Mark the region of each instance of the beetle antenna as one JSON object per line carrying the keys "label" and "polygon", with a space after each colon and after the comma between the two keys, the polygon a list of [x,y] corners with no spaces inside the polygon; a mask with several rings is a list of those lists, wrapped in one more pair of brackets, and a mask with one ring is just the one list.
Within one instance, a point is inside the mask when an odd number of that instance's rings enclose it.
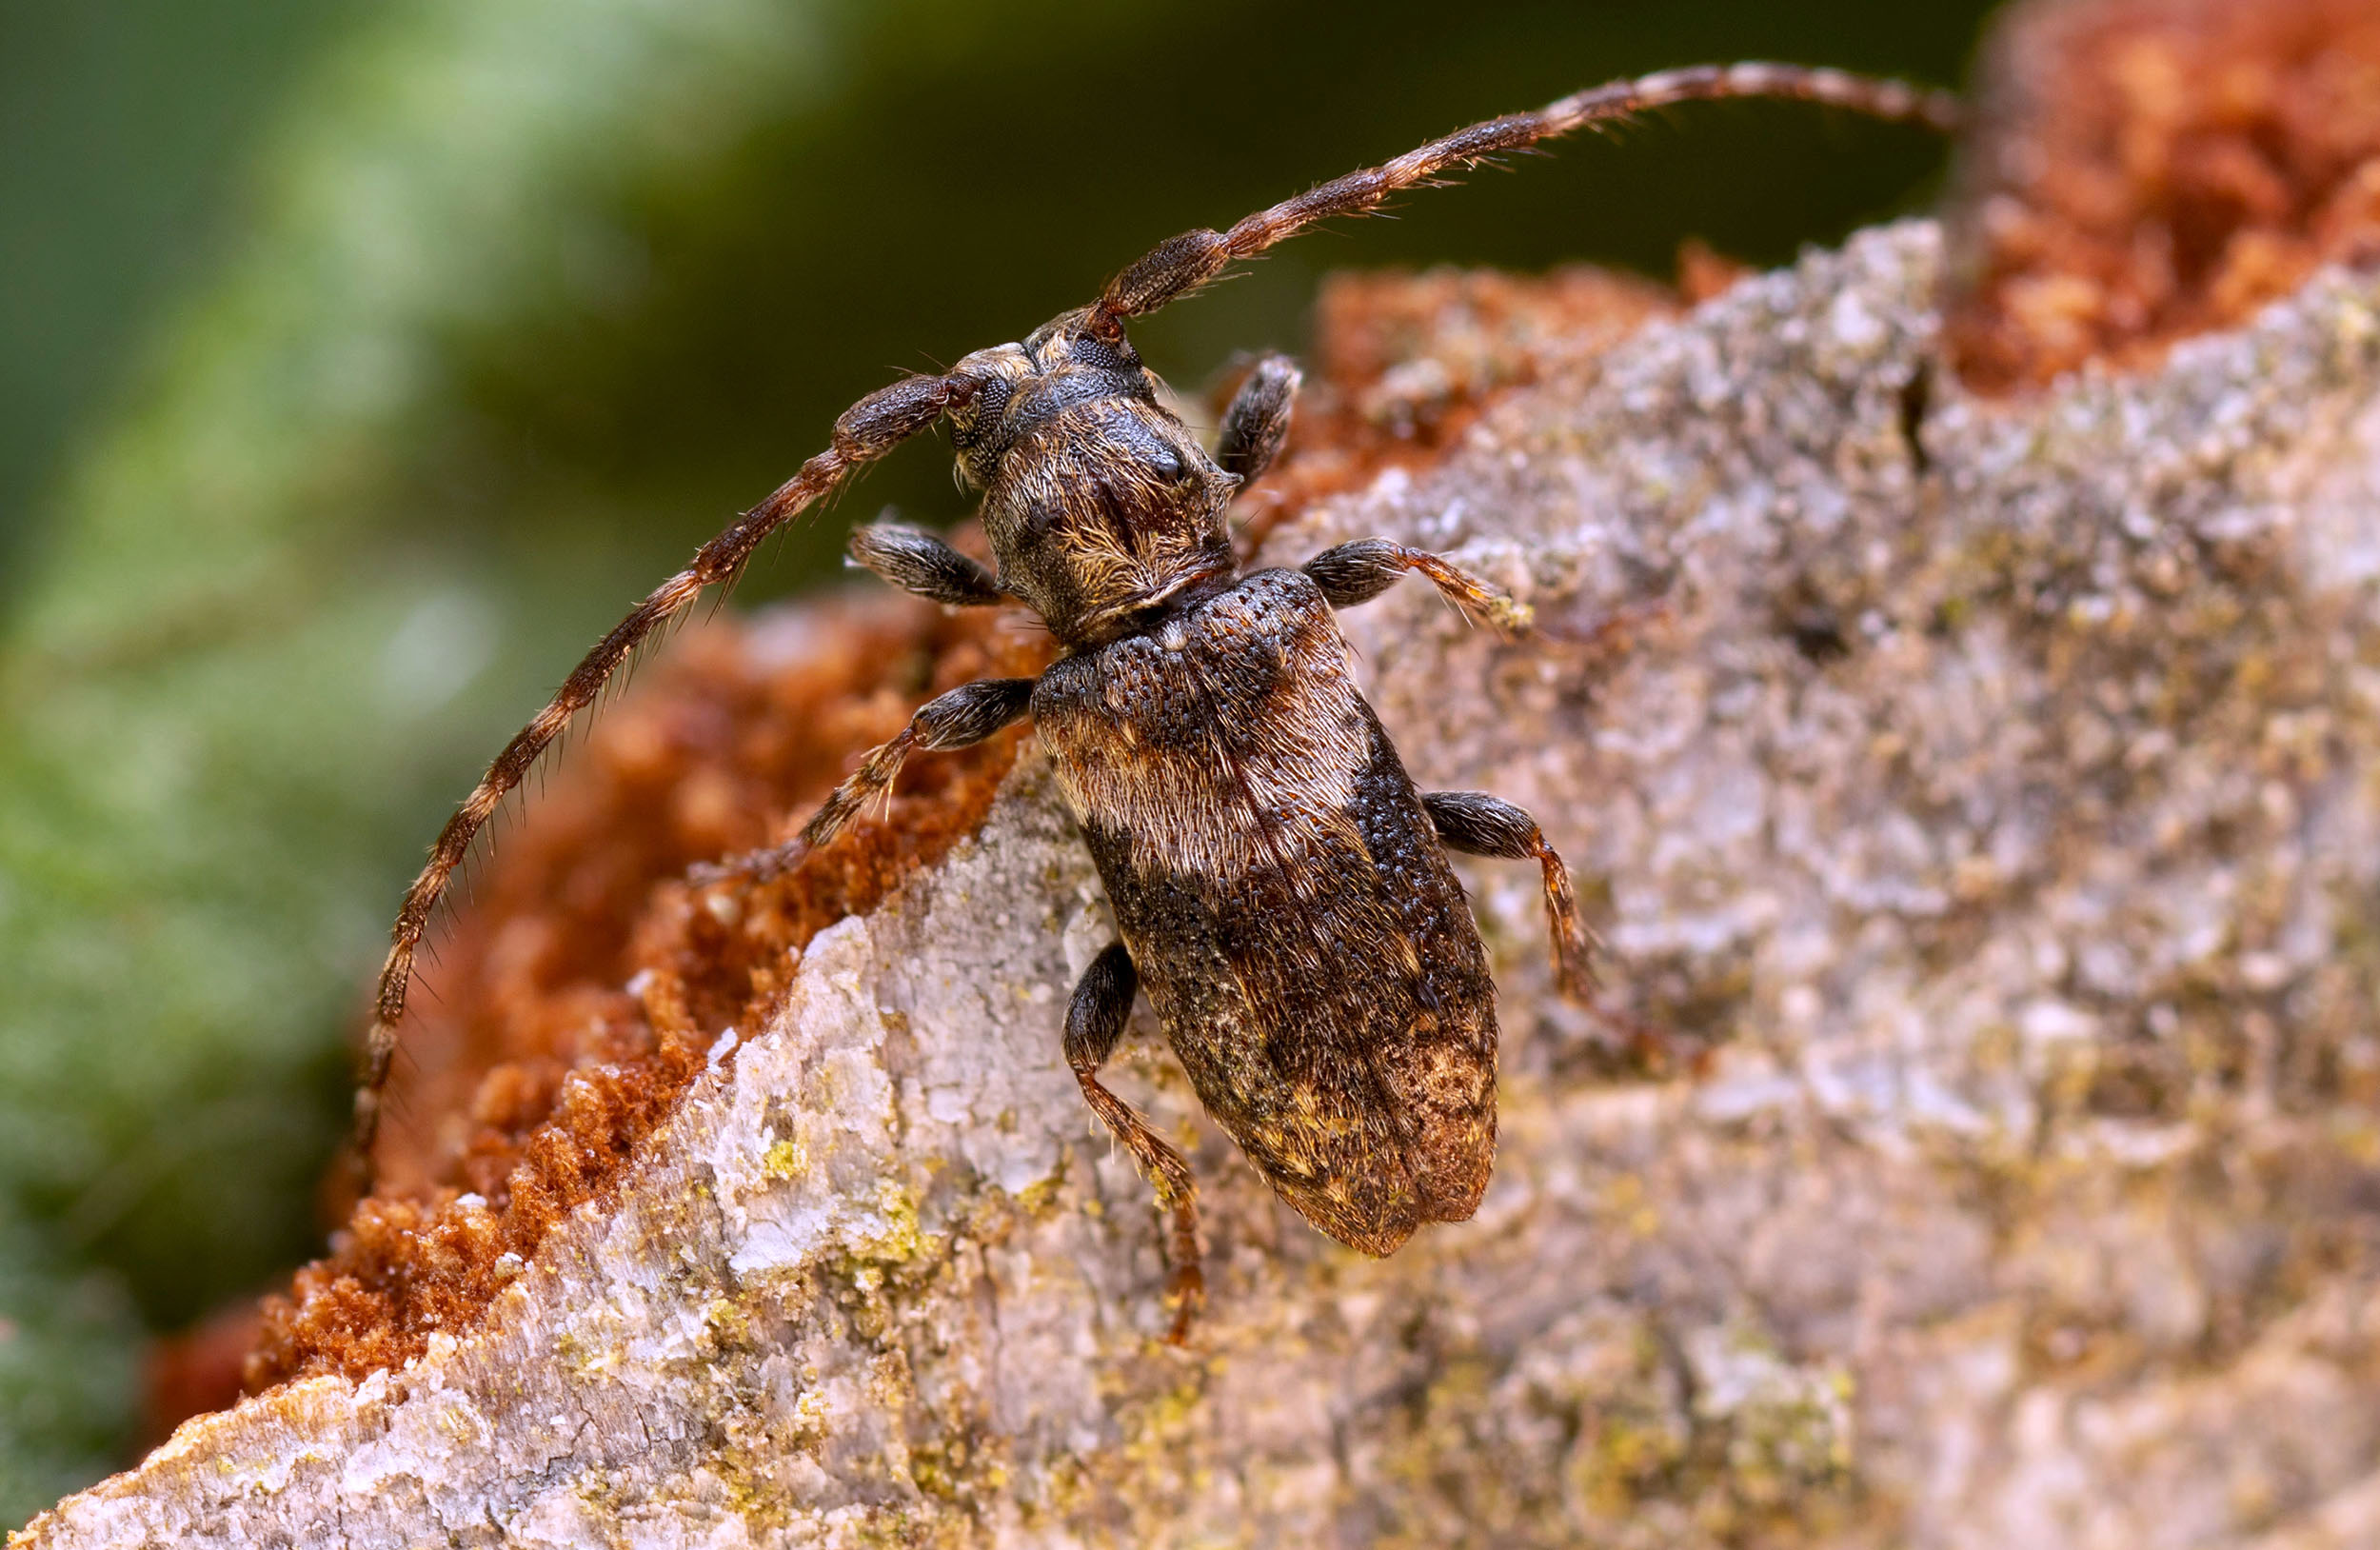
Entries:
{"label": "beetle antenna", "polygon": [[1675,70],[1591,88],[1535,110],[1486,120],[1441,137],[1379,166],[1357,170],[1244,218],[1227,231],[1195,229],[1160,244],[1112,279],[1091,311],[1090,328],[1102,336],[1114,335],[1124,318],[1144,315],[1212,282],[1232,266],[1329,219],[1377,213],[1390,195],[1405,189],[1451,181],[1444,175],[1587,128],[1611,125],[1657,108],[1689,101],[1755,98],[1801,100],[1859,111],[1884,120],[1917,123],[1947,132],[1957,128],[1962,110],[1955,94],[1829,69],[1769,63],[1745,63]]}
{"label": "beetle antenna", "polygon": [[419,949],[429,919],[474,841],[504,800],[579,713],[596,701],[618,668],[650,634],[682,613],[706,587],[733,583],[763,541],[803,511],[836,492],[853,474],[929,427],[972,389],[947,376],[910,376],[864,397],[837,418],[829,448],[810,458],[789,480],[699,549],[687,566],[660,585],[584,657],[545,706],[507,743],[439,834],[427,861],[408,889],[391,930],[391,945],[381,972],[353,1118],[352,1145],[367,1194],[383,1098]]}

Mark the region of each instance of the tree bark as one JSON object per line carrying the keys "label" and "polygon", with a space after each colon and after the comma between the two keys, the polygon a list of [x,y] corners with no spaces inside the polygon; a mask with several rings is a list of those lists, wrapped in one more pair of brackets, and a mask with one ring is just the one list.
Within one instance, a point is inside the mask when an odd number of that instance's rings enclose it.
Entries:
{"label": "tree bark", "polygon": [[2187,343],[2145,375],[2082,374],[2027,401],[1984,402],[1935,371],[1939,234],[1916,222],[1866,233],[1499,399],[1444,458],[1319,504],[1266,540],[1269,564],[1375,533],[1455,553],[1532,601],[1555,641],[1513,646],[1467,629],[1418,584],[1342,617],[1377,705],[1423,788],[1484,787],[1531,808],[1576,866],[1606,940],[1607,996],[1701,1057],[1664,1079],[1629,1074],[1604,1021],[1551,996],[1535,867],[1465,863],[1502,985],[1502,1150],[1481,1212],[1375,1262],[1325,1242],[1279,1203],[1202,1119],[1142,1007],[1116,1084],[1194,1151],[1205,1202],[1210,1304],[1184,1349],[1164,1346],[1162,1234],[1146,1186],[1090,1122],[1059,1051],[1065,994],[1112,930],[1091,864],[1030,752],[978,834],[877,910],[816,937],[779,1015],[700,1081],[616,1192],[552,1233],[485,1320],[398,1372],[302,1381],[190,1422],[142,1466],[64,1502],[11,1544],[1337,1544],[2343,1545],[2380,1539],[2380,275],[2330,270],[2239,331]]}

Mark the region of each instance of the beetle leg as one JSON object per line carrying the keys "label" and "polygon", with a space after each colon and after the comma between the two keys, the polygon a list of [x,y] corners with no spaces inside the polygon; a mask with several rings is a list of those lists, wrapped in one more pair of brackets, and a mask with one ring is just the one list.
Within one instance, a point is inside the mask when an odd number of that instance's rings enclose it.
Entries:
{"label": "beetle leg", "polygon": [[957,606],[993,606],[1008,599],[989,569],[931,533],[898,524],[879,523],[855,528],[845,546],[851,562],[867,568],[897,586],[930,600]]}
{"label": "beetle leg", "polygon": [[1196,1185],[1185,1160],[1136,1111],[1102,1085],[1096,1078],[1123,1031],[1138,987],[1138,974],[1127,949],[1120,943],[1109,945],[1088,965],[1072,997],[1065,1024],[1064,1052],[1091,1108],[1156,1185],[1160,1204],[1171,1217],[1169,1254],[1173,1265],[1167,1295],[1176,1311],[1167,1342],[1180,1344],[1205,1292],[1197,1234]]}
{"label": "beetle leg", "polygon": [[1238,390],[1224,415],[1218,442],[1217,462],[1225,471],[1240,478],[1243,489],[1259,479],[1279,453],[1288,429],[1294,399],[1301,381],[1301,372],[1290,359],[1279,354],[1267,354],[1258,361]]}
{"label": "beetle leg", "polygon": [[1664,1066],[1678,1058],[1675,1037],[1668,1031],[1601,1003],[1589,954],[1596,942],[1579,918],[1576,894],[1567,865],[1544,839],[1538,825],[1525,809],[1482,792],[1450,791],[1422,794],[1421,801],[1441,843],[1451,850],[1498,859],[1537,859],[1542,867],[1555,980],[1561,994],[1582,1004],[1640,1057]]}
{"label": "beetle leg", "polygon": [[1573,882],[1565,863],[1544,839],[1540,827],[1525,809],[1482,792],[1452,791],[1424,794],[1421,799],[1441,842],[1452,850],[1498,859],[1539,861],[1541,866],[1555,976],[1559,989],[1576,1000],[1590,1000],[1596,984],[1589,956],[1592,939],[1580,921]]}
{"label": "beetle leg", "polygon": [[1437,555],[1379,537],[1344,543],[1315,557],[1302,567],[1334,607],[1349,607],[1374,599],[1408,571],[1419,571],[1467,618],[1484,620],[1514,639],[1530,634],[1534,625],[1534,611],[1489,583]]}
{"label": "beetle leg", "polygon": [[889,791],[906,757],[914,749],[939,750],[962,747],[982,741],[1028,714],[1035,679],[981,680],[948,691],[921,708],[898,736],[867,752],[856,772],[838,786],[800,833],[789,841],[720,863],[690,867],[688,877],[699,885],[740,879],[766,882],[793,868],[809,853],[829,844],[871,800]]}
{"label": "beetle leg", "polygon": [[713,585],[733,585],[764,540],[847,482],[850,477],[972,398],[975,388],[953,378],[912,376],[863,397],[837,419],[830,447],[807,460],[789,481],[699,548],[687,567],[664,581],[585,654],[542,710],[506,744],[442,830],[400,906],[377,984],[373,1021],[367,1037],[362,1080],[355,1095],[351,1143],[362,1195],[370,1194],[380,1110],[420,946],[434,913],[473,843],[501,804],[580,713],[591,706],[637,647]]}

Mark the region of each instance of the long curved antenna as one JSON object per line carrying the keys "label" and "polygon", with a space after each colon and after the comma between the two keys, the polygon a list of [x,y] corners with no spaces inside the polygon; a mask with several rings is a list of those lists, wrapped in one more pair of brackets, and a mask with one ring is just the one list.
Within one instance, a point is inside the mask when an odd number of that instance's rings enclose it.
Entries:
{"label": "long curved antenna", "polygon": [[1675,70],[1586,89],[1537,110],[1487,120],[1440,137],[1378,167],[1359,169],[1253,214],[1223,232],[1203,229],[1185,232],[1160,245],[1115,276],[1092,309],[1089,325],[1096,333],[1113,334],[1124,318],[1146,314],[1205,285],[1235,262],[1250,258],[1324,220],[1376,212],[1391,194],[1502,153],[1661,107],[1691,101],[1737,98],[1787,98],[1854,109],[1881,119],[1919,123],[1947,132],[1958,125],[1961,107],[1954,94],[1832,70],[1764,62]]}
{"label": "long curved antenna", "polygon": [[763,539],[835,489],[850,475],[936,422],[968,389],[945,376],[912,376],[861,399],[836,421],[829,448],[807,460],[791,479],[699,549],[688,566],[661,584],[584,657],[547,705],[506,745],[439,834],[426,864],[407,891],[391,931],[391,946],[378,980],[374,1021],[367,1042],[364,1078],[355,1099],[352,1143],[368,1193],[381,1103],[413,972],[414,959],[431,915],[481,826],[577,713],[592,704],[613,673],[644,640],[712,585],[733,582]]}

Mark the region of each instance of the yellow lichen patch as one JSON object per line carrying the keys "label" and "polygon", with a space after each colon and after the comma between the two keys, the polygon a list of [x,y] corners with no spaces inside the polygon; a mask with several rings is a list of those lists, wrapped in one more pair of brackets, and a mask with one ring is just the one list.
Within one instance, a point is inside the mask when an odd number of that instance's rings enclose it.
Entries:
{"label": "yellow lichen patch", "polygon": [[792,1139],[780,1138],[770,1144],[763,1158],[763,1171],[769,1179],[780,1182],[790,1182],[803,1177],[808,1171],[809,1163],[806,1151]]}

